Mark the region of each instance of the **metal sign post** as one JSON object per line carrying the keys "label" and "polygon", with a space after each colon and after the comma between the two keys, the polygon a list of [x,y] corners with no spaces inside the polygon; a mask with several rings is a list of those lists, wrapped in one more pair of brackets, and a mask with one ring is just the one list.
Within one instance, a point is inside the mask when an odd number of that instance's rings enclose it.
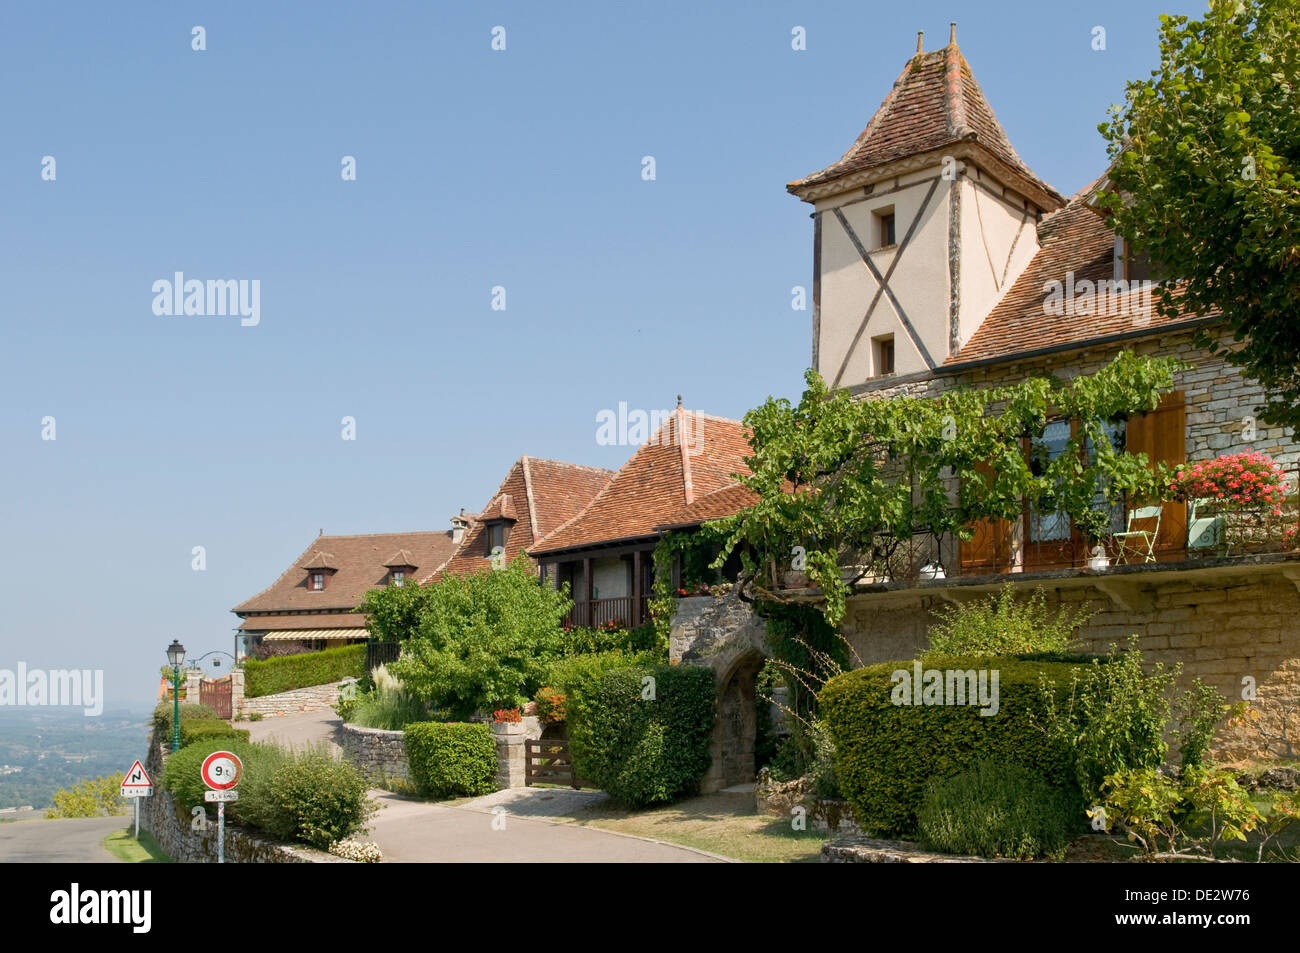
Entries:
{"label": "metal sign post", "polygon": [[205,801],[218,803],[218,864],[224,863],[224,806],[226,802],[232,802],[238,800],[238,792],[234,790],[242,774],[242,762],[235,754],[225,751],[211,753],[204,761],[201,768],[202,781],[212,790],[205,792]]}
{"label": "metal sign post", "polygon": [[151,796],[153,791],[153,783],[138,759],[124,776],[121,788],[121,797],[133,799],[134,803],[134,816],[135,838],[139,840],[140,810],[140,798]]}

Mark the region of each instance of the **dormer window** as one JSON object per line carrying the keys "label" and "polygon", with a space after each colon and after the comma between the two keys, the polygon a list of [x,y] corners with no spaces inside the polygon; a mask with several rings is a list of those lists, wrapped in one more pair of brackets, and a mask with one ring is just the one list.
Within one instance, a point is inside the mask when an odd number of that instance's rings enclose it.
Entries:
{"label": "dormer window", "polygon": [[403,586],[406,578],[416,570],[412,555],[409,551],[404,549],[398,551],[388,558],[384,565],[388,569],[387,584],[398,587]]}
{"label": "dormer window", "polygon": [[328,584],[328,580],[337,570],[333,564],[335,560],[331,554],[315,551],[305,563],[301,564],[307,575],[306,584],[307,590],[313,592],[324,591]]}
{"label": "dormer window", "polygon": [[490,558],[496,550],[504,551],[508,534],[508,525],[503,520],[489,524],[486,528],[487,548],[485,556]]}

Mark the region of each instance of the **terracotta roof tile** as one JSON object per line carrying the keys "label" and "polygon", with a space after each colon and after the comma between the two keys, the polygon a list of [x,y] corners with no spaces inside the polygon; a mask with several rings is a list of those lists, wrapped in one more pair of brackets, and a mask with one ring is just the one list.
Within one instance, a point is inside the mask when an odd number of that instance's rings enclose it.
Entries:
{"label": "terracotta roof tile", "polygon": [[524,456],[514,464],[484,511],[474,518],[455,555],[440,571],[423,578],[423,583],[447,573],[461,575],[481,571],[488,563],[489,552],[485,521],[510,513],[515,520],[506,537],[505,556],[509,562],[531,548],[536,539],[575,516],[593,500],[614,474],[610,470]]}
{"label": "terracotta roof tile", "polygon": [[1063,200],[1055,190],[1032,172],[1014,149],[955,42],[944,49],[915,55],[907,64],[867,126],[840,160],[787,186],[792,193],[855,173],[962,142],[975,141],[987,149],[1011,170],[1030,181],[1049,196]]}
{"label": "terracotta roof tile", "polygon": [[[749,473],[744,460],[751,451],[741,422],[695,412],[672,415],[646,444],[642,445],[582,513],[546,536],[529,550],[536,555],[627,539],[652,537],[691,504],[736,483],[734,475]],[[678,433],[684,434],[687,452],[685,465]],[[688,422],[684,428],[678,425],[683,416]]]}
{"label": "terracotta roof tile", "polygon": [[[366,590],[386,584],[388,573],[384,560],[397,550],[406,551],[416,569],[423,573],[432,573],[451,557],[456,548],[449,531],[318,537],[296,561],[268,588],[235,607],[232,611],[241,615],[250,611],[286,611],[325,609],[349,610],[357,606]],[[307,568],[321,560],[337,571],[330,576],[323,591],[307,590]]]}
{"label": "terracotta roof tile", "polygon": [[1113,278],[1114,235],[1105,218],[1087,205],[1097,183],[1076,193],[1067,206],[1045,217],[1038,225],[1040,248],[1026,268],[975,331],[967,342],[943,362],[947,366],[1011,356],[1124,333],[1156,332],[1194,318],[1172,320],[1159,316],[1150,295],[1131,292],[1113,298],[1105,307],[1099,298],[1090,310],[1103,312],[1082,314],[1076,306],[1057,316],[1045,308],[1047,282],[1065,282],[1071,272],[1077,296],[1081,281],[1109,281]]}

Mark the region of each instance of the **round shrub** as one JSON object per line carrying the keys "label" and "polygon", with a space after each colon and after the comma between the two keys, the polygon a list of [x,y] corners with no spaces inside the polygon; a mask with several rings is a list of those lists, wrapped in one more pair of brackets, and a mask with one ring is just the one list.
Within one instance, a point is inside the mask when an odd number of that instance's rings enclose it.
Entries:
{"label": "round shrub", "polygon": [[497,762],[495,741],[487,724],[425,722],[406,726],[404,736],[408,763],[412,777],[421,793],[426,797],[441,798],[482,795],[496,790]]}
{"label": "round shrub", "polygon": [[275,836],[303,842],[322,850],[362,829],[373,808],[367,797],[368,781],[353,764],[331,755],[323,746],[299,752],[274,772],[269,783],[270,807],[262,828]]}
{"label": "round shrub", "polygon": [[934,781],[927,785],[925,798],[917,816],[921,840],[931,849],[948,853],[1026,859],[1062,851],[1080,829],[1083,813],[1073,793],[1050,785],[1018,764],[985,760],[948,779]]}
{"label": "round shrub", "polygon": [[247,786],[253,778],[265,774],[265,767],[273,753],[281,750],[272,745],[251,743],[244,739],[217,736],[202,738],[170,755],[166,759],[160,785],[171,793],[178,804],[187,810],[204,804],[204,793],[207,789],[201,778],[201,765],[208,755],[214,752],[224,750],[234,753],[244,765],[244,771],[238,786],[241,800],[230,805],[230,816],[235,818],[244,806],[244,797]]}
{"label": "round shrub", "polygon": [[625,668],[605,673],[593,687],[580,690],[568,713],[570,748],[577,775],[603,789],[615,800],[632,807],[668,802],[696,791],[710,763],[709,747],[714,723],[715,675],[707,668],[662,666],[653,668]]}
{"label": "round shrub", "polygon": [[1087,668],[1072,662],[1034,662],[988,657],[927,658],[923,670],[941,670],[947,687],[947,672],[985,672],[998,675],[997,712],[983,715],[978,704],[896,704],[894,690],[905,683],[894,678],[894,672],[915,673],[913,661],[888,662],[846,672],[829,680],[819,695],[820,713],[834,740],[836,773],[843,796],[851,803],[856,818],[865,829],[881,835],[913,835],[927,782],[951,778],[980,758],[1016,762],[1055,787],[1076,791],[1074,755],[1066,740],[1045,732],[1044,684],[1058,697],[1068,691],[1073,673]]}

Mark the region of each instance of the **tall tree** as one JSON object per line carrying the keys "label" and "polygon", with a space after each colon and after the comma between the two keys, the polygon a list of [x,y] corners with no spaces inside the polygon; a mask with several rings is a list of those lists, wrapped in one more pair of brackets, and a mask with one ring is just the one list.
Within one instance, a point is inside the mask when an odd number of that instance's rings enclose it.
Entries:
{"label": "tall tree", "polygon": [[1294,428],[1300,421],[1300,201],[1296,175],[1300,154],[1300,40],[1300,0],[1213,0],[1203,21],[1168,15],[1160,17],[1160,65],[1149,78],[1127,84],[1125,107],[1113,106],[1110,120],[1100,126],[1114,161],[1109,177],[1115,189],[1100,200],[1113,213],[1115,230],[1177,281],[1162,283],[1155,293],[1156,306],[1163,315],[1220,313],[1233,333],[1233,341],[1214,340],[1203,330],[1199,344],[1220,353],[1267,389],[1266,404],[1256,410],[1264,421]]}

